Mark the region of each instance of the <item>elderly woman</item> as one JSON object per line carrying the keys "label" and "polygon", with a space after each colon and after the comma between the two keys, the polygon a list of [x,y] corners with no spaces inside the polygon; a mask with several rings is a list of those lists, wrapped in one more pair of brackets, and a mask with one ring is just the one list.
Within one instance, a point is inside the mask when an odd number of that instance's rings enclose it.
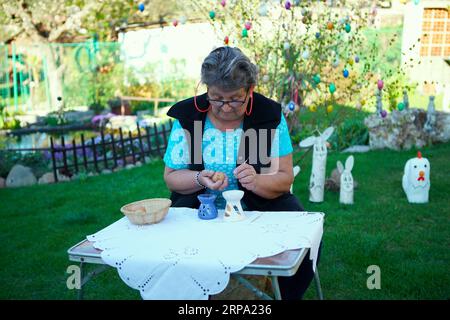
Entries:
{"label": "elderly woman", "polygon": [[[303,207],[295,196],[289,192],[293,179],[292,145],[280,104],[254,91],[257,80],[257,67],[237,48],[221,47],[212,51],[204,60],[201,70],[201,80],[207,87],[207,93],[176,103],[167,114],[175,119],[164,159],[166,165],[164,175],[165,182],[171,191],[172,206],[199,208],[198,194],[209,193],[216,195],[216,207],[224,208],[225,202],[221,194],[224,190],[244,190],[243,206],[246,210],[269,211],[303,211]],[[306,259],[294,277],[280,279],[280,288],[284,299],[301,298],[313,276],[310,259]]]}

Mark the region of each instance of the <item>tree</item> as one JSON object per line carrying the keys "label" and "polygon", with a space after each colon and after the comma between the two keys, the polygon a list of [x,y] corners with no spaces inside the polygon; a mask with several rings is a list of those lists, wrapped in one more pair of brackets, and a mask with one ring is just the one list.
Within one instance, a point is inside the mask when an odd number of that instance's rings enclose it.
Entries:
{"label": "tree", "polygon": [[[0,5],[2,9],[0,13],[0,42],[8,42],[14,39],[19,38],[34,44],[26,48],[28,52],[32,51],[46,57],[50,87],[51,101],[52,105],[56,104],[58,97],[63,97],[62,84],[62,76],[66,67],[60,58],[59,46],[50,46],[51,43],[74,42],[81,38],[85,39],[94,34],[96,39],[102,41],[116,41],[119,30],[131,24],[136,25],[151,21],[162,25],[173,14],[177,12],[177,1],[173,0],[136,1],[130,0],[100,0],[96,1],[86,0],[0,0]],[[141,11],[137,6],[141,1],[146,8]]]}
{"label": "tree", "polygon": [[361,106],[366,102],[364,97],[373,93],[379,75],[369,59],[362,60],[358,54],[367,49],[364,31],[371,24],[377,11],[373,8],[361,5],[361,1],[285,1],[251,0],[220,1],[213,4],[198,0],[192,0],[192,6],[200,11],[229,45],[237,46],[244,50],[258,65],[260,73],[260,81],[258,90],[279,101],[283,105],[291,130],[299,125],[298,117],[300,108],[309,108],[312,112],[319,106],[331,111],[333,104],[343,103]]}

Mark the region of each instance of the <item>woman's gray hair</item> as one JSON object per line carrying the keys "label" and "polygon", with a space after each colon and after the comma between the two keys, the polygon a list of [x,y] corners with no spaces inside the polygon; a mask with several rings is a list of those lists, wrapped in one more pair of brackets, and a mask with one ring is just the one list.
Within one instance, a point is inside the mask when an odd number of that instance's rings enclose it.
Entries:
{"label": "woman's gray hair", "polygon": [[203,61],[201,69],[201,81],[209,87],[214,86],[226,91],[230,91],[237,90],[244,87],[247,89],[256,84],[257,80],[258,69],[240,49],[224,46],[213,50]]}

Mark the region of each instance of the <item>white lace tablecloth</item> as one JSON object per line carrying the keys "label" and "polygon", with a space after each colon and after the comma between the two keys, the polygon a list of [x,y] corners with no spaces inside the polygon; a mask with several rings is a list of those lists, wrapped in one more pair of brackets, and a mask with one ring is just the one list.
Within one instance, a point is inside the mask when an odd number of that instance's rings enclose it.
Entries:
{"label": "white lace tablecloth", "polygon": [[171,299],[176,300],[195,299],[199,300],[208,299],[209,295],[216,294],[224,290],[229,282],[230,274],[240,270],[258,258],[270,256],[292,249],[311,248],[310,255],[315,269],[318,250],[323,231],[323,214],[303,212],[246,212],[247,219],[237,222],[223,222],[223,213],[219,211],[219,217],[213,220],[202,220],[198,218],[196,209],[182,208],[170,208],[167,217],[158,224],[142,226],[134,225],[125,217],[96,233],[86,238],[94,243],[94,247],[103,250],[101,256],[104,262],[116,268],[122,280],[132,288],[139,290],[143,299]]}

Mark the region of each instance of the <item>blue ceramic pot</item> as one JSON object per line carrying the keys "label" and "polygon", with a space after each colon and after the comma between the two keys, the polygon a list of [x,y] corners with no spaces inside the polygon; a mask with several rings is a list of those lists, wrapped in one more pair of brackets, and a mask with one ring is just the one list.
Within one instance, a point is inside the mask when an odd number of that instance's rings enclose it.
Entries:
{"label": "blue ceramic pot", "polygon": [[198,212],[198,217],[201,219],[207,220],[214,219],[218,216],[218,212],[214,202],[216,198],[216,195],[208,194],[202,194],[197,196],[201,203]]}

